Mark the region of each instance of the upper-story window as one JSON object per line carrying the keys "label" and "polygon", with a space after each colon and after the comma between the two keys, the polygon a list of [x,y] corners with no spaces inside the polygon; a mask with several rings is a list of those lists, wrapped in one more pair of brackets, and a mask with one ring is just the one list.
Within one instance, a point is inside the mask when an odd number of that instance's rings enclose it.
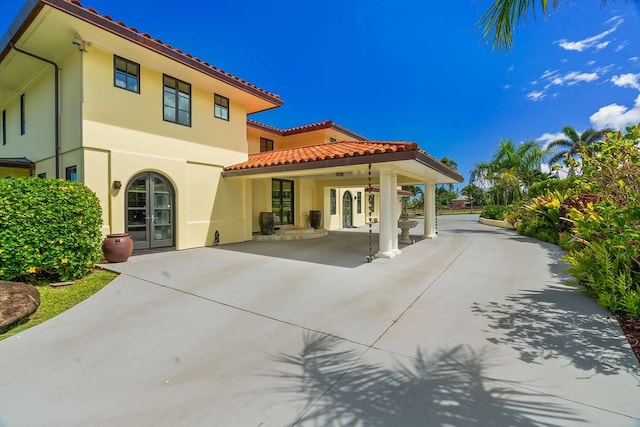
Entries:
{"label": "upper-story window", "polygon": [[114,86],[128,90],[133,92],[140,93],[140,65],[136,63],[114,55]]}
{"label": "upper-story window", "polygon": [[186,126],[191,126],[191,85],[187,83],[164,74],[163,79],[164,90],[163,88],[163,102],[164,110],[163,114],[164,120]]}
{"label": "upper-story window", "polygon": [[214,116],[221,119],[229,121],[229,99],[218,94],[214,94]]}
{"label": "upper-story window", "polygon": [[20,119],[21,125],[20,127],[21,131],[21,135],[25,135],[26,133],[26,122],[25,101],[25,94],[23,93],[20,98]]}
{"label": "upper-story window", "polygon": [[274,142],[273,140],[262,137],[260,137],[260,152],[274,151]]}

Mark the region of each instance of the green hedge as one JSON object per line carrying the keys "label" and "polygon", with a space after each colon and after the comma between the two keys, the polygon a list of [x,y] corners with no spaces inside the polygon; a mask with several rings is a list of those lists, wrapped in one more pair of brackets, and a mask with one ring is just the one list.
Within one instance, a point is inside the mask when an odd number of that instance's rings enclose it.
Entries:
{"label": "green hedge", "polygon": [[504,220],[507,207],[500,205],[489,205],[484,208],[480,216],[487,219],[500,220]]}
{"label": "green hedge", "polygon": [[88,273],[101,258],[101,208],[97,196],[83,184],[61,180],[30,178],[0,179],[0,279],[33,281],[38,278],[65,280],[75,279]]}

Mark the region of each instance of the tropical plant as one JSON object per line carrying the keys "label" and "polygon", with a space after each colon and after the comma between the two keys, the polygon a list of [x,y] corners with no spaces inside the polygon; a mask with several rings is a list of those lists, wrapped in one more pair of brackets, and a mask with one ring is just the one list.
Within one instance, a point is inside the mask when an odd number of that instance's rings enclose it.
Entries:
{"label": "tropical plant", "polygon": [[[440,158],[440,162],[452,169],[457,171],[458,166],[457,162],[447,157]],[[449,183],[448,186],[449,191],[453,191],[454,189],[454,183]]]}
{"label": "tropical plant", "polygon": [[[487,44],[491,43],[492,49],[500,51],[507,51],[514,45],[513,33],[519,22],[526,19],[529,13],[533,13],[535,17],[539,9],[545,18],[549,15],[550,11],[556,10],[561,2],[560,0],[493,0],[489,7],[481,16],[477,23]],[[607,0],[601,0],[601,4],[606,4]]]}
{"label": "tropical plant", "polygon": [[566,138],[557,139],[549,143],[547,147],[550,151],[559,148],[560,150],[551,156],[548,162],[550,167],[564,158],[575,158],[578,154],[580,148],[591,150],[595,144],[603,140],[606,134],[615,131],[608,128],[597,131],[589,128],[580,134],[571,126],[565,126],[562,131]]}
{"label": "tropical plant", "polygon": [[540,165],[548,154],[536,141],[527,141],[517,145],[510,140],[501,139],[491,161],[477,163],[471,173],[471,182],[476,185],[489,188],[489,192],[494,196],[494,203],[501,203],[507,205],[515,200],[521,199],[522,195],[528,191],[528,187],[547,178],[549,174],[545,174],[540,170]]}
{"label": "tropical plant", "polygon": [[480,216],[487,219],[499,220],[503,220],[505,218],[505,214],[507,209],[505,206],[497,205],[487,205],[483,210]]}

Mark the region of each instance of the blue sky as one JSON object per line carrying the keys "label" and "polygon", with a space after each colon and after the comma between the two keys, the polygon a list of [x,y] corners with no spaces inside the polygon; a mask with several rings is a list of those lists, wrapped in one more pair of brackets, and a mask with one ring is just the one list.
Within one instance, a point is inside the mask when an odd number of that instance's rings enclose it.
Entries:
{"label": "blue sky", "polygon": [[[466,180],[476,161],[489,160],[500,138],[522,141],[537,138],[542,145],[568,124],[581,131],[591,127],[622,127],[640,120],[640,3],[610,2],[604,8],[596,1],[566,2],[547,19],[531,17],[517,30],[515,47],[508,53],[495,53],[485,44],[475,23],[490,1],[476,0],[441,2],[358,0],[327,0],[320,3],[295,0],[218,2],[207,0],[184,0],[180,2],[135,2],[120,0],[84,0],[82,4],[106,14],[282,97],[285,106],[251,117],[282,129],[330,119],[371,139],[414,141],[437,158],[446,156],[456,160]],[[0,0],[0,32],[4,33],[23,2]]]}

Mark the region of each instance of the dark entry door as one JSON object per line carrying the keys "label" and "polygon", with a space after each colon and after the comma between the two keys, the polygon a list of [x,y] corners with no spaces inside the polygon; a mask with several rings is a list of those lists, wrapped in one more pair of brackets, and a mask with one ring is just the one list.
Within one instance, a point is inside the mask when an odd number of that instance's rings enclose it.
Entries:
{"label": "dark entry door", "polygon": [[144,249],[175,246],[174,236],[175,196],[172,186],[166,178],[156,173],[147,172],[138,175],[127,185],[127,232],[133,237],[134,249]]}
{"label": "dark entry door", "polygon": [[343,216],[343,228],[351,228],[353,223],[353,217],[352,204],[353,206],[352,194],[348,191],[346,191],[343,196],[343,210],[342,208]]}
{"label": "dark entry door", "polygon": [[285,225],[294,224],[294,198],[293,194],[294,188],[294,182],[289,180],[273,179],[272,182],[272,210],[275,215],[275,225]]}

